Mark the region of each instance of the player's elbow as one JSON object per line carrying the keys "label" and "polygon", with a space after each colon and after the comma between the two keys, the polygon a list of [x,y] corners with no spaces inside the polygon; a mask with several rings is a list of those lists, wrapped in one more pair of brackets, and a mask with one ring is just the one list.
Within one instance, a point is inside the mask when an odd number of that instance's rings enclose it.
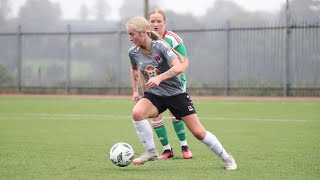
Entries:
{"label": "player's elbow", "polygon": [[185,69],[183,64],[178,64],[180,65],[176,66],[175,71],[178,75],[183,73]]}
{"label": "player's elbow", "polygon": [[185,57],[183,63],[182,62],[184,70],[184,71],[189,67],[189,63],[188,58]]}
{"label": "player's elbow", "polygon": [[176,74],[175,75],[175,76],[180,74],[184,72],[184,65],[180,62],[178,58],[174,60],[173,60],[171,65],[173,65],[173,69]]}

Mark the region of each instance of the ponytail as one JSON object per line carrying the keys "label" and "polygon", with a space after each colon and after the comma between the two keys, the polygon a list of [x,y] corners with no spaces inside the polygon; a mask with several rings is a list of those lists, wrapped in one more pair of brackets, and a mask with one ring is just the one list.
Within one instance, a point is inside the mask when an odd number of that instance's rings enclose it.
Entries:
{"label": "ponytail", "polygon": [[[150,31],[146,33],[148,34],[148,36],[153,40],[160,40],[169,46],[172,50],[177,56],[179,60],[181,63],[184,62],[184,57],[177,51],[172,47],[165,41],[155,32],[154,31]],[[144,52],[147,56],[148,54]]]}
{"label": "ponytail", "polygon": [[161,39],[156,32],[152,31],[150,31],[149,30],[148,35],[152,40],[157,40]]}

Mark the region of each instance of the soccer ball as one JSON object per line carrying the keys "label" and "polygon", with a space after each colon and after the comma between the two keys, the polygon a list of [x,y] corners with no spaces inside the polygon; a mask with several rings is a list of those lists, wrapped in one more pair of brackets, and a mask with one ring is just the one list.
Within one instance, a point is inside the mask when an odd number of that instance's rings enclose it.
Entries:
{"label": "soccer ball", "polygon": [[115,164],[116,166],[123,167],[127,166],[132,162],[134,155],[134,151],[132,147],[127,143],[121,142],[119,142],[112,146],[112,147],[110,150],[110,159],[114,165]]}

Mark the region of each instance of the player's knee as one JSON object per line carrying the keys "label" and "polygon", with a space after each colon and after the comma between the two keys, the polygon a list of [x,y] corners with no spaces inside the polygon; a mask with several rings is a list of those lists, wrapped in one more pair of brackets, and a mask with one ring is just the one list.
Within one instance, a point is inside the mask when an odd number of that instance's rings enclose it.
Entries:
{"label": "player's knee", "polygon": [[206,134],[206,131],[200,130],[196,130],[192,132],[195,138],[197,138],[199,140],[203,140]]}
{"label": "player's knee", "polygon": [[134,121],[138,121],[143,119],[147,119],[146,118],[144,114],[141,110],[135,109],[133,109],[132,114],[132,118]]}

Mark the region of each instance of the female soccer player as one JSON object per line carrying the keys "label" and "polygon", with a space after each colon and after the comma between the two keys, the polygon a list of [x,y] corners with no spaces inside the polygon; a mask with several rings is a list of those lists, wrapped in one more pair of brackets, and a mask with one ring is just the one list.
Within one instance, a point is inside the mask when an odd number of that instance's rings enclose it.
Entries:
{"label": "female soccer player", "polygon": [[[178,76],[186,69],[180,61],[184,61],[184,59],[176,55],[173,49],[162,40],[159,39],[155,32],[151,31],[151,25],[144,17],[136,17],[129,20],[126,25],[126,29],[130,39],[134,44],[128,51],[131,64],[131,78],[133,90],[133,99],[136,103],[132,111],[132,119],[134,126],[141,141],[146,150],[141,156],[133,160],[133,164],[139,165],[152,160],[156,160],[158,156],[153,137],[152,127],[146,118],[154,118],[163,112],[168,109],[179,119],[183,120],[190,131],[197,139],[201,141],[212,151],[224,161],[224,167],[228,170],[234,170],[238,168],[233,157],[227,153],[215,135],[205,129],[201,123],[197,115],[191,99],[185,90]],[[146,90],[143,97],[139,100],[138,91],[138,70],[144,75]]]}
{"label": "female soccer player", "polygon": [[[186,69],[189,65],[185,46],[182,39],[178,35],[171,31],[165,30],[166,22],[166,16],[163,10],[157,9],[153,9],[149,14],[149,22],[150,20],[152,30],[154,31],[165,41],[174,49],[181,54],[184,58],[183,64]],[[164,151],[159,157],[159,159],[165,159],[174,157],[174,153],[171,147],[168,134],[166,130],[162,116],[162,114],[158,114],[160,115],[156,118],[152,118],[152,125],[163,147]],[[180,144],[183,158],[188,159],[192,158],[192,154],[189,148],[187,143],[185,126],[184,122],[180,119],[177,119],[169,110],[169,115],[173,124],[174,129],[179,140],[180,140]],[[179,77],[183,85],[185,92],[186,90],[186,78],[183,72]],[[140,84],[144,84],[143,79],[140,79],[142,83]]]}

